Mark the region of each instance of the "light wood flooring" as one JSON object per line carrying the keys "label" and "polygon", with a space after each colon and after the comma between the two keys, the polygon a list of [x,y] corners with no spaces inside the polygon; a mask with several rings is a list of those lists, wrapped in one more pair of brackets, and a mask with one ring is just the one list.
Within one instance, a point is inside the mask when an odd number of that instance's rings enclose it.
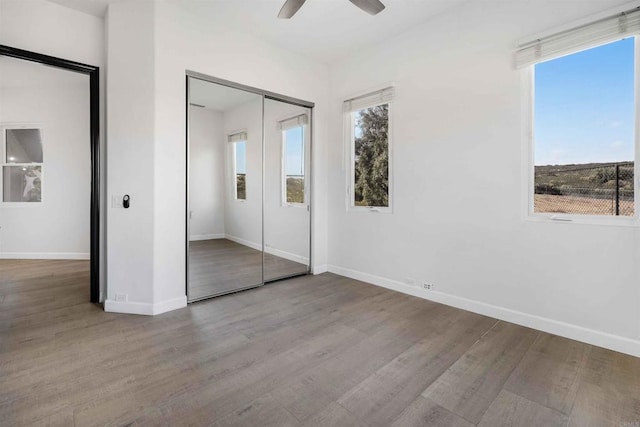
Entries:
{"label": "light wood flooring", "polygon": [[[230,292],[262,283],[262,252],[227,239],[211,239],[213,240],[192,241],[189,245],[190,250],[189,265],[189,300],[196,300],[205,297]],[[264,279],[268,281],[297,274],[304,274],[308,266],[270,254],[264,253]]]}
{"label": "light wood flooring", "polygon": [[94,425],[335,426],[640,426],[640,359],[441,305],[331,274],[305,276],[200,303],[155,317],[107,313],[88,302],[89,264],[82,261],[0,261],[0,426],[29,425],[89,426]]}

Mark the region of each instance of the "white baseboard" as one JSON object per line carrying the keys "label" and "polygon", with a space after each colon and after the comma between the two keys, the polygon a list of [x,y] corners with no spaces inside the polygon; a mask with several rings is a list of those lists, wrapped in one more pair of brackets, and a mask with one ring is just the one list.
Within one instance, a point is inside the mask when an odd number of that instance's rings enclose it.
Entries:
{"label": "white baseboard", "polygon": [[44,260],[90,260],[90,253],[58,252],[43,252],[39,253],[31,252],[0,252],[0,259],[21,259]]}
{"label": "white baseboard", "polygon": [[152,304],[152,303],[127,302],[116,301],[108,299],[105,301],[104,308],[106,312],[120,313],[125,314],[150,315],[158,315],[170,311],[185,307],[187,304],[187,299],[185,295],[181,297],[177,298]]}
{"label": "white baseboard", "polygon": [[497,306],[461,297],[436,291],[429,291],[407,285],[402,282],[370,274],[333,265],[328,265],[328,271],[340,275],[383,287],[400,292],[494,318],[549,333],[635,356],[640,358],[640,341],[563,322]]}
{"label": "white baseboard", "polygon": [[[299,263],[308,264],[310,258],[301,256],[274,248],[265,246],[264,251],[269,254],[270,254]],[[262,249],[262,245],[258,243],[249,241],[229,234],[223,236],[227,239],[251,248],[261,251]]]}
{"label": "white baseboard", "polygon": [[206,234],[194,235],[190,235],[189,240],[192,241],[198,241],[207,240],[220,239],[225,238],[225,234],[223,233],[221,234]]}
{"label": "white baseboard", "polygon": [[246,240],[239,237],[227,234],[225,234],[225,238],[227,239],[243,245],[257,250],[262,250],[262,245],[257,243]]}
{"label": "white baseboard", "polygon": [[160,302],[154,304],[154,309],[153,314],[156,315],[186,307],[187,305],[187,299],[186,295],[176,298]]}
{"label": "white baseboard", "polygon": [[292,261],[300,263],[307,265],[309,262],[309,258],[301,256],[288,252],[277,249],[270,247],[265,247],[265,252],[272,255]]}
{"label": "white baseboard", "polygon": [[329,271],[328,269],[328,265],[326,264],[323,265],[315,266],[312,267],[312,274],[315,275],[322,274]]}

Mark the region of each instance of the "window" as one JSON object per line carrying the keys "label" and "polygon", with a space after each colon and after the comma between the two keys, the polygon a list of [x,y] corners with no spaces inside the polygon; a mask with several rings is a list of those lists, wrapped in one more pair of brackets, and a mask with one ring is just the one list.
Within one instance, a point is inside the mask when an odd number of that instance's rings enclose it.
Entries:
{"label": "window", "polygon": [[3,130],[2,177],[2,202],[7,203],[37,203],[42,202],[42,176],[43,154],[40,128],[6,127]]}
{"label": "window", "polygon": [[528,211],[534,217],[571,221],[593,220],[599,222],[612,218],[619,222],[625,218],[637,218],[636,169],[637,160],[636,111],[637,78],[636,63],[637,42],[632,33],[640,32],[640,11],[613,17],[573,30],[536,41],[516,54],[516,63],[521,66],[529,65],[532,73],[532,114]]}
{"label": "window", "polygon": [[303,205],[306,201],[306,151],[305,147],[306,131],[306,125],[308,122],[308,115],[305,113],[278,122],[278,128],[282,133],[282,200],[284,205]]}
{"label": "window", "polygon": [[235,134],[229,135],[229,141],[232,145],[233,186],[234,199],[239,200],[246,200],[247,154],[246,144],[247,138],[246,132],[241,132]]}
{"label": "window", "polygon": [[348,191],[349,198],[348,208],[352,210],[391,211],[391,150],[390,125],[391,103],[393,96],[393,88],[388,88],[377,92],[349,100],[344,103],[344,110],[347,116],[349,147],[349,161],[350,169]]}

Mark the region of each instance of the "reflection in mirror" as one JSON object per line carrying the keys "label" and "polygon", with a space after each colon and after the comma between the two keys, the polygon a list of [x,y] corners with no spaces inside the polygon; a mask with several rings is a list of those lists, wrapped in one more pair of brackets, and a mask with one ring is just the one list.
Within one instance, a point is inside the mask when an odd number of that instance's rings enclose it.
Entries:
{"label": "reflection in mirror", "polygon": [[41,140],[40,129],[29,129],[5,129],[6,153],[6,163],[43,163],[43,158],[42,142]]}
{"label": "reflection in mirror", "polygon": [[283,131],[283,159],[284,163],[283,184],[283,200],[288,204],[305,204],[305,155],[304,142],[305,136],[304,127],[301,125]]}
{"label": "reflection in mirror", "polygon": [[235,177],[235,182],[234,191],[236,200],[246,200],[246,145],[247,135],[244,131],[238,134],[230,135],[229,140],[232,145],[233,159],[232,163],[234,170],[232,176]]}
{"label": "reflection in mirror", "polygon": [[189,224],[188,297],[192,301],[261,285],[263,281],[262,258],[262,96],[248,92],[189,77],[189,194],[188,217]]}
{"label": "reflection in mirror", "polygon": [[41,180],[42,170],[41,166],[25,166],[3,166],[3,202],[42,202]]}
{"label": "reflection in mirror", "polygon": [[265,99],[264,113],[265,121],[265,184],[264,209],[264,237],[265,241],[264,268],[265,282],[301,274],[307,273],[309,268],[310,248],[309,178],[308,180],[310,144],[310,109],[270,99]]}

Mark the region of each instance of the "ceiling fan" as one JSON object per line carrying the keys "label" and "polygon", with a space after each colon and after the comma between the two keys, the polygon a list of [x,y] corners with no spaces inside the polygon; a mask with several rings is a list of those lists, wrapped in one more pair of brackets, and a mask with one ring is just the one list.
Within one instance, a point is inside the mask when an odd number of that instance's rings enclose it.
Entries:
{"label": "ceiling fan", "polygon": [[[384,4],[379,0],[348,0],[362,10],[372,15],[375,15],[385,9]],[[286,0],[279,13],[277,18],[287,19],[291,18],[300,8],[304,4],[306,0]]]}

